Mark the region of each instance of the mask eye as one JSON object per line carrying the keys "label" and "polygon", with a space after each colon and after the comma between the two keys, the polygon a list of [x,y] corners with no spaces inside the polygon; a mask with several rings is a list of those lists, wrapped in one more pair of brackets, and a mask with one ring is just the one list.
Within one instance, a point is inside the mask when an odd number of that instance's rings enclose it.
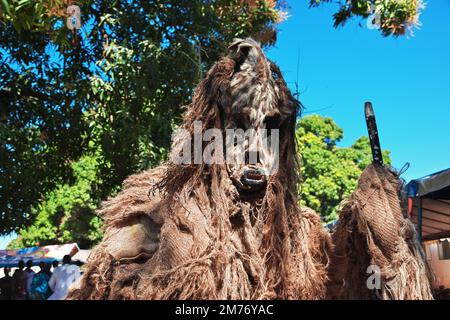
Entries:
{"label": "mask eye", "polygon": [[246,122],[245,122],[243,117],[238,117],[234,119],[235,129],[239,129],[246,130],[247,127]]}
{"label": "mask eye", "polygon": [[277,115],[270,116],[266,116],[264,120],[265,128],[268,130],[274,129],[278,129],[280,124],[281,118],[279,114],[275,114]]}

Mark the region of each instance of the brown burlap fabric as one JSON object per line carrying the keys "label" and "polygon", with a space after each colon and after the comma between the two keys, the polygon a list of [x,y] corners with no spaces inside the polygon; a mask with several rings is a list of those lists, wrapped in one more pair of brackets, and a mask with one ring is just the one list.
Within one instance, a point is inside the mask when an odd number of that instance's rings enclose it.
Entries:
{"label": "brown burlap fabric", "polygon": [[[362,176],[358,188],[344,207],[337,231],[331,236],[322,226],[318,215],[312,210],[299,207],[295,131],[299,106],[287,87],[278,68],[266,58],[260,47],[252,39],[235,41],[232,45],[228,55],[217,62],[198,86],[180,126],[194,137],[196,121],[200,121],[203,130],[233,128],[238,120],[247,119],[246,125],[259,130],[267,127],[266,119],[275,119],[279,134],[279,170],[268,177],[263,191],[252,193],[238,188],[229,167],[222,164],[178,164],[168,161],[164,166],[128,177],[118,195],[106,201],[99,210],[105,225],[105,235],[101,243],[94,248],[79,286],[71,291],[68,299],[302,299],[355,298],[411,299],[431,297],[425,268],[411,223],[402,217],[398,193],[399,179],[385,169],[369,166]],[[382,271],[383,283],[378,296],[366,286],[366,268],[371,264],[379,265]],[[183,141],[175,139],[173,150]]]}
{"label": "brown burlap fabric", "polygon": [[209,209],[210,203],[200,203],[198,199],[207,200],[203,196],[178,199],[178,204],[163,199],[157,194],[148,195],[148,190],[163,168],[132,176],[125,181],[123,191],[105,203],[99,211],[107,226],[104,241],[93,250],[80,286],[71,292],[69,299],[259,299],[292,298],[317,299],[325,297],[327,253],[330,249],[329,236],[321,226],[318,214],[306,208],[289,215],[283,208],[283,202],[277,201],[279,212],[270,212],[262,219],[252,223],[254,212],[247,203],[239,203],[239,217],[221,216]]}
{"label": "brown burlap fabric", "polygon": [[[298,182],[295,140],[295,128],[299,105],[288,89],[277,66],[268,60],[257,43],[250,39],[233,41],[227,56],[218,61],[199,84],[187,109],[181,126],[192,138],[195,134],[195,123],[201,122],[202,133],[211,128],[224,132],[226,128],[250,127],[257,130],[266,128],[266,120],[273,118],[279,134],[279,169],[267,179],[263,191],[258,194],[239,189],[231,177],[239,171],[224,164],[178,164],[171,160],[163,167],[132,176],[125,181],[124,190],[103,205],[99,212],[105,221],[106,229],[104,240],[94,249],[79,288],[73,290],[69,297],[81,299],[317,299],[325,298],[330,237],[322,227],[319,216],[309,210],[302,210],[298,205],[297,186]],[[172,150],[180,150],[184,140],[175,138]],[[204,152],[209,145],[205,143],[202,147]]]}
{"label": "brown burlap fabric", "polygon": [[[209,204],[187,199],[178,199],[185,209],[174,214],[170,207],[177,207],[176,203],[167,203],[157,194],[148,195],[149,187],[158,180],[164,167],[132,176],[125,181],[123,191],[105,203],[100,211],[107,226],[105,238],[93,251],[80,287],[71,292],[70,298],[75,299],[261,299],[269,298],[324,299],[432,299],[427,269],[414,227],[409,220],[403,217],[399,196],[401,182],[393,172],[371,164],[362,174],[357,189],[343,206],[338,225],[330,238],[321,226],[317,213],[304,207],[297,214],[289,216],[284,230],[281,215],[266,216],[266,221],[251,223],[252,210],[248,204],[240,204],[244,213],[239,218],[204,216]],[[367,268],[372,265],[378,266],[381,272],[381,287],[377,290],[369,289]],[[288,237],[290,246],[286,248],[280,245],[280,237]],[[273,255],[280,255],[278,261]]]}
{"label": "brown burlap fabric", "polygon": [[[329,298],[364,299],[432,299],[429,277],[431,276],[423,256],[423,252],[417,237],[414,226],[409,219],[404,217],[401,206],[401,199],[400,195],[402,183],[396,174],[388,169],[377,165],[369,165],[360,177],[357,189],[343,205],[338,224],[332,236],[335,245],[329,272],[331,281],[328,287],[328,294]],[[367,279],[376,272],[379,267],[381,280],[378,290],[369,290]],[[377,283],[369,280],[369,285]]]}

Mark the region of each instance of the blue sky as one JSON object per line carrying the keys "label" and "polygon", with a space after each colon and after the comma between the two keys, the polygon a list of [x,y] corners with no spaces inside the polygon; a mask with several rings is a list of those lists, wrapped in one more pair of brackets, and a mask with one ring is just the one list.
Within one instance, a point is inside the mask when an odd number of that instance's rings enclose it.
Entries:
{"label": "blue sky", "polygon": [[[314,113],[332,117],[344,130],[345,136],[340,146],[349,146],[359,137],[367,134],[362,105],[368,100],[373,102],[378,122],[382,147],[391,151],[394,166],[399,169],[408,161],[412,167],[402,176],[407,180],[421,177],[450,167],[450,0],[429,0],[421,18],[422,26],[420,30],[415,30],[415,37],[383,38],[378,31],[368,29],[363,21],[359,27],[360,20],[351,21],[345,27],[337,29],[332,28],[332,15],[336,10],[336,5],[328,4],[318,8],[308,9],[307,0],[287,0],[290,7],[290,18],[279,26],[277,45],[267,51],[269,57],[279,64],[288,83],[294,91],[297,78],[297,62],[299,57],[298,80],[301,101],[306,107],[305,114]],[[5,247],[12,237],[0,237],[0,250]]]}
{"label": "blue sky", "polygon": [[362,104],[372,100],[377,118],[382,148],[390,150],[394,165],[398,170],[408,161],[412,166],[402,177],[409,181],[450,167],[450,0],[429,0],[421,17],[422,27],[415,31],[413,37],[385,38],[378,31],[367,28],[365,22],[357,19],[338,29],[333,28],[332,14],[336,11],[336,5],[326,4],[318,8],[308,8],[306,0],[288,0],[291,17],[281,25],[276,46],[267,51],[269,58],[277,62],[292,90],[297,79],[297,62],[300,58],[298,78],[300,99],[307,108],[305,113],[316,113],[333,118],[344,130],[345,137],[340,146],[350,146],[359,136],[367,135]]}
{"label": "blue sky", "polygon": [[0,237],[0,250],[5,249],[8,243],[16,237],[12,235],[9,236],[4,236]]}

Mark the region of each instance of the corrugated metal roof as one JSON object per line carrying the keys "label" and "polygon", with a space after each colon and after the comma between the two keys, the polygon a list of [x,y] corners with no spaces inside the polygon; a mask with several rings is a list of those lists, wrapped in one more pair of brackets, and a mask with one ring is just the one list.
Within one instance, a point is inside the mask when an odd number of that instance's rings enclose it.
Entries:
{"label": "corrugated metal roof", "polygon": [[419,179],[412,180],[407,186],[408,197],[414,198],[413,203],[412,220],[417,226],[418,222],[419,209],[420,201],[422,201],[422,238],[426,240],[442,238],[450,236],[450,168]]}
{"label": "corrugated metal roof", "polygon": [[[444,237],[448,237],[450,232],[450,200],[438,199],[431,199],[424,198],[422,201],[422,235],[423,239],[431,239],[434,234],[437,238]],[[414,201],[413,205],[412,219],[413,223],[417,225],[418,221],[418,216],[419,200],[417,197]]]}
{"label": "corrugated metal roof", "polygon": [[[433,193],[450,187],[450,169],[447,169],[422,178],[413,180],[407,185],[408,193],[409,197],[419,197],[431,195]],[[450,201],[450,192],[448,192],[449,199]]]}

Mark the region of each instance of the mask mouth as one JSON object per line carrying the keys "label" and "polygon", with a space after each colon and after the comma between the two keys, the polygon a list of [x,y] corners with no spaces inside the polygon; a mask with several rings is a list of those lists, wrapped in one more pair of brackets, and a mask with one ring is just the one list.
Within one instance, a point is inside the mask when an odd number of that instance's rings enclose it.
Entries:
{"label": "mask mouth", "polygon": [[266,182],[266,176],[265,171],[259,168],[253,168],[245,167],[244,170],[241,180],[243,184],[250,185],[250,186],[254,185],[258,185],[262,184]]}
{"label": "mask mouth", "polygon": [[253,166],[246,166],[241,169],[239,174],[233,179],[237,187],[242,191],[249,191],[247,192],[259,191],[265,187],[267,183],[267,175],[264,169],[259,167]]}

